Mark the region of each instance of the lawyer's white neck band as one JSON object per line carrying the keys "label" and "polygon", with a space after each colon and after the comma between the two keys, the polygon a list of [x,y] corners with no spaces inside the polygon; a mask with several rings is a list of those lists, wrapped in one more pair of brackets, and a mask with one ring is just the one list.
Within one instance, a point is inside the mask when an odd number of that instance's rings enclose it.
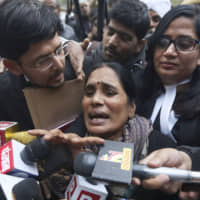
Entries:
{"label": "lawyer's white neck band", "polygon": [[172,109],[172,107],[174,103],[176,95],[176,87],[180,85],[186,84],[186,83],[190,82],[190,80],[186,80],[174,85],[170,85],[164,86],[165,88],[165,93],[159,96],[156,101],[151,117],[152,124],[153,123],[154,123],[158,115],[158,114],[160,110],[160,125],[161,133],[169,136],[172,140],[176,142],[175,138],[174,137],[171,132],[171,131],[173,128],[178,119],[175,115],[175,113]]}

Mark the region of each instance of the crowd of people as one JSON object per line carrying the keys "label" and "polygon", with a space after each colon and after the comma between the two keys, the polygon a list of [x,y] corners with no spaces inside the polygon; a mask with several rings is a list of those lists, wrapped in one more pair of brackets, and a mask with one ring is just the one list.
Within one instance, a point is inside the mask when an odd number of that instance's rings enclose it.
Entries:
{"label": "crowd of people", "polygon": [[[0,54],[3,71],[0,75],[0,121],[18,121],[21,130],[28,130],[29,134],[41,137],[53,144],[60,145],[64,143],[74,158],[79,152],[86,151],[98,152],[96,145],[103,145],[104,140],[111,140],[134,144],[134,161],[156,168],[162,166],[191,170],[200,171],[200,142],[199,138],[200,106],[198,106],[200,94],[199,84],[200,74],[199,70],[200,58],[200,7],[196,5],[200,2],[196,0],[184,0],[181,5],[173,7],[169,0],[120,0],[114,1],[108,10],[108,15],[104,19],[102,41],[97,41],[98,9],[90,7],[90,2],[86,0],[79,0],[79,9],[75,8],[73,13],[68,14],[65,21],[61,20],[59,15],[60,9],[59,2],[54,0],[3,0],[0,4]],[[84,82],[83,96],[81,102],[81,114],[65,131],[57,129],[49,130],[35,129],[23,91],[25,87],[48,88],[61,88],[65,81],[72,80],[77,78]],[[109,199],[162,200],[174,199],[189,200],[200,200],[200,193],[192,188],[186,191],[182,187],[190,184],[171,181],[169,176],[161,175],[143,180],[133,177],[131,185],[119,189],[113,188],[113,184],[108,185]],[[44,195],[44,199],[55,200],[64,199],[64,193],[74,169],[62,169],[46,175],[44,183],[49,183],[42,186],[49,189],[48,195]],[[56,176],[58,183],[52,182]]]}

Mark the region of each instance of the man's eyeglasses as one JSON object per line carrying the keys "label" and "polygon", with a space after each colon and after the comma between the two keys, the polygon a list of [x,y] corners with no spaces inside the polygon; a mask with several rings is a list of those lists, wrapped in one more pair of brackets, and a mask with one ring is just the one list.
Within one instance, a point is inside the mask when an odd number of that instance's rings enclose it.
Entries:
{"label": "man's eyeglasses", "polygon": [[52,67],[54,63],[53,62],[53,56],[55,56],[60,59],[66,58],[65,57],[68,55],[67,46],[69,44],[65,43],[63,44],[53,52],[49,55],[40,59],[36,62],[35,67],[36,68],[42,71],[46,71],[47,70],[51,67]]}
{"label": "man's eyeglasses", "polygon": [[189,37],[178,37],[174,40],[171,39],[167,37],[161,37],[158,41],[156,47],[162,49],[166,50],[170,45],[172,43],[173,43],[177,51],[182,52],[189,52],[194,50],[197,44],[200,45],[200,41],[194,39]]}

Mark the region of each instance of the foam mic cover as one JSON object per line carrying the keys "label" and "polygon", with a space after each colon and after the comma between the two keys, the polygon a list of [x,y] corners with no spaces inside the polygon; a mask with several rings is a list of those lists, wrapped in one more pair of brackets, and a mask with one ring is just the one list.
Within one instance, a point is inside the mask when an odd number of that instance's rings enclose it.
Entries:
{"label": "foam mic cover", "polygon": [[86,177],[90,177],[92,173],[96,163],[97,155],[95,153],[89,152],[85,153],[87,152],[82,152],[80,153],[75,157],[74,162],[74,170],[76,173]]}
{"label": "foam mic cover", "polygon": [[44,168],[45,174],[47,174],[52,173],[62,167],[68,167],[72,165],[72,156],[66,144],[62,144],[54,146],[52,146],[50,142],[46,141],[41,137],[40,137],[27,144],[24,148],[20,153],[21,159],[27,164],[32,164],[39,161],[45,160],[45,162],[41,163],[43,170]]}
{"label": "foam mic cover", "polygon": [[51,149],[51,150],[48,155],[45,159],[45,161],[42,165],[42,166],[47,174],[52,173],[57,170],[61,168],[68,168],[72,167],[73,161],[72,155],[70,150],[68,149],[66,144],[60,144],[62,145],[58,145]]}
{"label": "foam mic cover", "polygon": [[2,188],[1,187],[0,185],[0,200],[7,200],[7,199],[4,193]]}
{"label": "foam mic cover", "polygon": [[39,185],[36,181],[36,180],[32,178],[27,178],[29,179],[24,179],[24,180],[18,183],[13,187],[12,191],[13,197],[14,195],[15,200],[42,200],[42,198],[40,194],[40,189]]}
{"label": "foam mic cover", "polygon": [[41,137],[39,137],[31,142],[27,145],[25,147],[21,152],[20,155],[23,161],[27,164],[32,164],[41,160],[45,159],[51,150],[51,148],[52,148],[50,143],[46,141]]}

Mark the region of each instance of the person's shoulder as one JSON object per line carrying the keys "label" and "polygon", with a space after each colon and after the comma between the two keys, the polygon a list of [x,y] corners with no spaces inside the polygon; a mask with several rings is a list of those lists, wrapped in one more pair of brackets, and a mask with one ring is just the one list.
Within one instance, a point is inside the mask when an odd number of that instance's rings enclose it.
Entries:
{"label": "person's shoulder", "polygon": [[73,31],[73,29],[70,25],[66,24],[63,20],[61,20],[62,24],[64,27],[65,28],[69,30]]}
{"label": "person's shoulder", "polygon": [[71,40],[78,40],[75,32],[72,26],[71,26],[67,24],[63,21],[62,22],[62,23],[64,30],[62,34],[60,35],[62,36],[66,39]]}
{"label": "person's shoulder", "polygon": [[3,88],[9,87],[11,84],[13,77],[10,73],[11,72],[5,71],[2,73],[0,73],[0,89]]}
{"label": "person's shoulder", "polygon": [[4,71],[4,72],[0,74],[0,89],[1,93],[3,91],[5,92],[16,91],[16,89],[20,89],[21,91],[22,87],[22,76],[17,76],[13,74],[8,71]]}

